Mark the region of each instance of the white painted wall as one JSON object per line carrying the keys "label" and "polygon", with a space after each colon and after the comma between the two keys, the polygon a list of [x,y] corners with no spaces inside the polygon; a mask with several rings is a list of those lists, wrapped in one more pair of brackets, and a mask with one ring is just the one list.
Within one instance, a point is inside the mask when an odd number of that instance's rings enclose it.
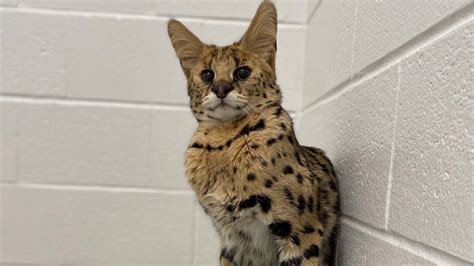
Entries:
{"label": "white painted wall", "polygon": [[[208,219],[198,206],[184,176],[183,154],[196,123],[188,110],[184,78],[167,37],[166,23],[170,16],[179,18],[205,41],[223,45],[239,39],[260,1],[170,0],[61,0],[0,0],[1,74],[0,91],[0,183],[0,263],[91,264],[216,265],[219,251],[217,237]],[[473,262],[472,203],[472,103],[473,5],[467,0],[420,0],[414,1],[360,0],[356,1],[276,0],[280,20],[277,72],[285,97],[285,107],[295,115],[300,142],[325,148],[335,164],[340,177],[343,214],[338,261],[343,265],[418,263],[455,264]]]}
{"label": "white painted wall", "polygon": [[420,0],[409,1],[360,0],[356,1],[323,1],[309,21],[307,29],[305,76],[299,135],[302,143],[318,146],[326,150],[333,161],[339,176],[343,214],[337,261],[342,265],[432,264],[447,265],[469,264],[474,262],[473,209],[472,187],[474,158],[473,113],[474,4],[463,0],[424,1]]}

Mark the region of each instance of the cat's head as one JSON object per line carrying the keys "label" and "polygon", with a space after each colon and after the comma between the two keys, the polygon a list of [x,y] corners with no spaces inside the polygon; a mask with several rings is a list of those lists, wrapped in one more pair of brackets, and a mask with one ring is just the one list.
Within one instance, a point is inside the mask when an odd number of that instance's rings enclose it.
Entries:
{"label": "cat's head", "polygon": [[279,104],[281,100],[281,95],[278,85],[276,84],[275,69],[277,22],[277,14],[274,5],[270,2],[265,1],[259,7],[249,27],[241,40],[229,46],[221,47],[205,44],[180,22],[175,20],[170,20],[168,24],[168,32],[173,46],[178,57],[187,80],[188,92],[190,99],[190,106],[195,117],[200,121],[210,121],[221,122],[237,120],[249,113],[255,112],[259,113],[265,108],[273,104]]}

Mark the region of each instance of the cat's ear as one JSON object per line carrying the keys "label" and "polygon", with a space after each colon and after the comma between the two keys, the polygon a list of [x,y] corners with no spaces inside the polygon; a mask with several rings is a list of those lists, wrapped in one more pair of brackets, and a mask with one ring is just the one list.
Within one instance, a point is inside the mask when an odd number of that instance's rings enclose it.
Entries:
{"label": "cat's ear", "polygon": [[204,45],[193,33],[180,22],[173,19],[168,22],[168,33],[173,47],[180,61],[182,68],[187,78],[189,77],[190,71],[195,65],[198,61],[202,53]]}
{"label": "cat's ear", "polygon": [[275,62],[277,47],[276,39],[277,31],[277,12],[275,6],[270,1],[264,1],[259,7],[249,27],[239,43],[245,47],[248,50],[258,55],[267,61],[272,68],[275,69]]}

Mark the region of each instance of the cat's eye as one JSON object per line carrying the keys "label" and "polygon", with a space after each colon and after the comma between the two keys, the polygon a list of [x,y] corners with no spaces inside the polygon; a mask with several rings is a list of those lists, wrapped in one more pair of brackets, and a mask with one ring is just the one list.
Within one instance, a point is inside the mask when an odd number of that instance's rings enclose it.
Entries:
{"label": "cat's eye", "polygon": [[206,69],[201,72],[201,77],[204,82],[209,84],[210,83],[214,80],[214,73],[213,71],[209,69]]}
{"label": "cat's eye", "polygon": [[245,66],[237,68],[234,72],[234,78],[236,78],[240,80],[244,80],[248,78],[249,77],[251,72],[249,68]]}

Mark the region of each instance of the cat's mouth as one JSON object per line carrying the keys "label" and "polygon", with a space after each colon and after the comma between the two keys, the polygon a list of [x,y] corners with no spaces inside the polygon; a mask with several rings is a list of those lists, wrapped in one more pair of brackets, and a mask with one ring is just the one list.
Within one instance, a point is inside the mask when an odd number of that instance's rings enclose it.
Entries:
{"label": "cat's mouth", "polygon": [[245,114],[244,108],[247,103],[246,98],[234,92],[230,92],[227,96],[223,98],[219,98],[213,93],[205,97],[202,104],[205,106],[206,116],[211,119],[223,122],[228,121],[235,120],[241,117]]}
{"label": "cat's mouth", "polygon": [[228,101],[221,100],[213,106],[212,107],[208,107],[208,112],[207,116],[212,119],[215,120],[223,122],[228,121],[234,120],[239,118],[244,114],[242,109],[237,105],[238,106],[232,106],[232,104],[227,102]]}
{"label": "cat's mouth", "polygon": [[221,100],[218,104],[212,107],[208,108],[211,111],[215,111],[219,109],[223,109],[230,108],[236,109],[238,108],[234,107],[228,103],[226,102],[224,101],[226,100]]}

